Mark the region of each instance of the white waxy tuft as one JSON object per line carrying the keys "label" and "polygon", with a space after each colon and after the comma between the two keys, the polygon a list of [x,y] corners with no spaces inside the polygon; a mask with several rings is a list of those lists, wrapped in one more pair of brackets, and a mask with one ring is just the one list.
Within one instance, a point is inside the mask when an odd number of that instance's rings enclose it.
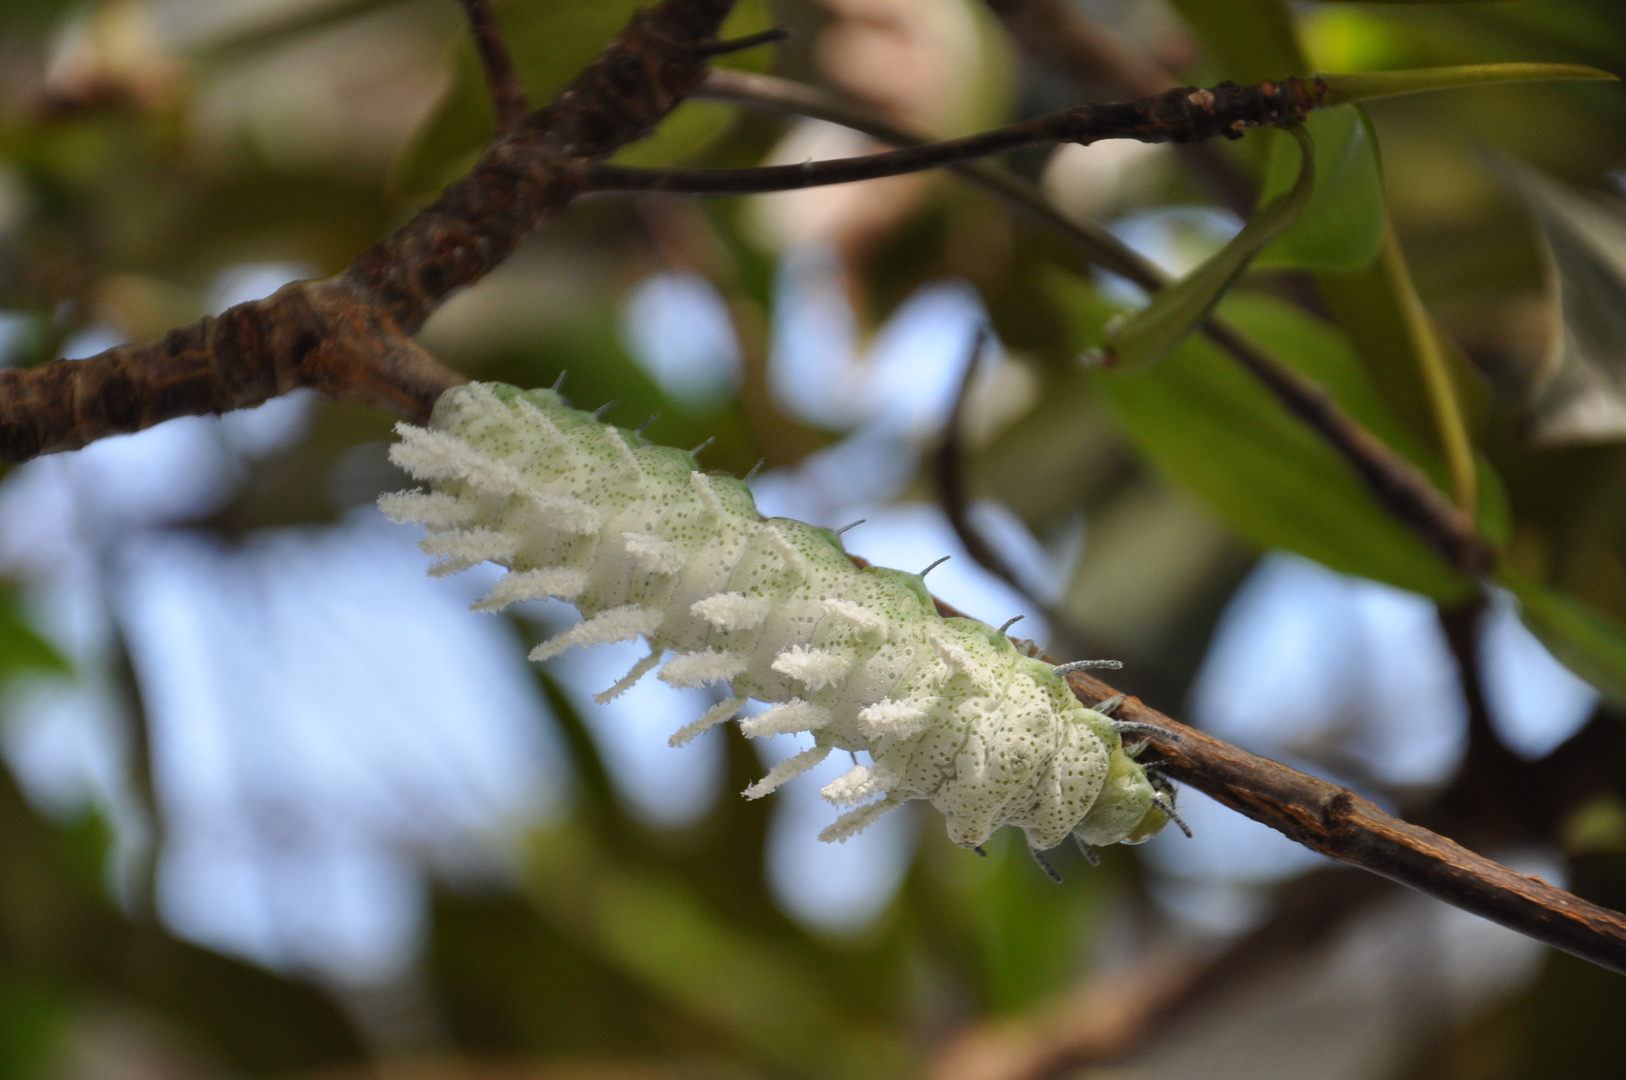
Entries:
{"label": "white waxy tuft", "polygon": [[740,730],[749,737],[770,737],[775,735],[817,731],[829,724],[834,716],[830,710],[799,699],[793,699],[788,702],[778,704],[756,716],[743,721]]}
{"label": "white waxy tuft", "polygon": [[700,471],[690,472],[690,483],[702,506],[707,513],[719,518],[724,515],[724,508],[712,485],[708,476]]}
{"label": "white waxy tuft", "polygon": [[624,475],[634,478],[642,477],[642,472],[635,457],[620,433],[614,426],[606,425],[604,431],[616,454],[618,463],[622,470]]}
{"label": "white waxy tuft", "polygon": [[851,625],[866,634],[885,636],[887,630],[887,624],[884,618],[870,610],[850,601],[837,598],[827,598],[821,602],[827,614]]}
{"label": "white waxy tuft", "polygon": [[634,639],[640,636],[652,634],[661,622],[661,612],[657,609],[645,609],[639,605],[633,604],[606,610],[586,621],[558,634],[534,648],[528,658],[534,661],[547,660],[573,646],[579,645],[585,647]]}
{"label": "white waxy tuft", "polygon": [[664,650],[656,647],[646,656],[637,661],[624,676],[610,687],[594,696],[595,704],[604,705],[624,694],[658,664],[664,654]]}
{"label": "white waxy tuft", "polygon": [[721,702],[710,709],[699,718],[675,732],[669,739],[669,745],[673,747],[681,747],[699,735],[734,716],[748,701],[747,697],[733,697]]}
{"label": "white waxy tuft", "polygon": [[681,570],[685,562],[684,553],[676,545],[654,534],[641,532],[623,532],[621,536],[627,551],[639,569],[645,573],[662,574],[674,574]]}
{"label": "white waxy tuft", "polygon": [[418,479],[427,481],[461,479],[491,493],[505,495],[525,494],[530,490],[518,470],[507,464],[482,454],[457,437],[399,422],[395,429],[403,441],[392,446],[389,455],[391,461]]}
{"label": "white waxy tuft", "polygon": [[527,431],[542,437],[545,442],[553,446],[563,446],[567,440],[563,434],[549,417],[533,403],[521,396],[514,400],[520,417],[526,424]]}
{"label": "white waxy tuft", "polygon": [[961,646],[945,639],[941,634],[934,634],[931,639],[932,645],[938,656],[952,669],[959,674],[974,678],[978,676],[978,670],[970,655]]}
{"label": "white waxy tuft", "polygon": [[716,630],[730,632],[754,629],[764,622],[772,608],[772,602],[767,597],[750,597],[738,592],[717,593],[693,603],[690,608],[690,614],[707,622]]}
{"label": "white waxy tuft", "polygon": [[921,733],[929,725],[930,715],[925,709],[916,704],[887,699],[865,707],[858,712],[857,719],[860,730],[867,738],[874,739],[885,736],[908,740]]}
{"label": "white waxy tuft", "polygon": [[773,670],[801,682],[811,691],[817,691],[840,681],[845,677],[852,664],[851,658],[839,652],[796,645],[778,654],[772,665]]}
{"label": "white waxy tuft", "polygon": [[895,778],[888,774],[859,764],[821,789],[821,797],[832,804],[840,806],[852,806],[888,792],[895,782]]}
{"label": "white waxy tuft", "polygon": [[784,783],[819,764],[832,751],[830,746],[816,746],[781,761],[771,769],[767,775],[744,790],[743,795],[748,799],[757,799],[771,793]]}
{"label": "white waxy tuft", "polygon": [[441,492],[399,492],[380,496],[379,507],[389,520],[397,523],[418,522],[431,529],[448,529],[467,522],[471,509],[463,504],[454,496]]}
{"label": "white waxy tuft", "polygon": [[599,532],[602,526],[602,516],[583,500],[568,496],[562,496],[547,492],[531,490],[525,494],[546,517],[548,526],[563,534],[588,535]]}
{"label": "white waxy tuft", "polygon": [[678,655],[666,663],[659,675],[661,681],[678,688],[708,685],[735,678],[744,673],[748,666],[747,658],[738,654],[711,650]]}
{"label": "white waxy tuft", "polygon": [[511,421],[511,413],[487,384],[474,382],[467,384],[467,395],[485,414],[489,420],[505,424]]}
{"label": "white waxy tuft", "polygon": [[535,570],[510,572],[498,581],[487,596],[471,605],[471,610],[497,611],[512,604],[535,600],[558,599],[573,601],[585,589],[588,579],[584,572],[561,567],[553,567]]}
{"label": "white waxy tuft", "polygon": [[844,814],[819,834],[818,839],[828,843],[834,842],[841,843],[855,835],[879,818],[903,805],[904,799],[889,797],[850,811]]}
{"label": "white waxy tuft", "polygon": [[806,577],[806,563],[802,556],[789,541],[780,530],[773,526],[769,525],[764,527],[764,532],[770,542],[792,573],[799,577]]}
{"label": "white waxy tuft", "polygon": [[507,559],[514,554],[518,546],[517,538],[483,527],[434,534],[419,541],[418,548],[426,554],[443,560],[430,568],[429,573],[433,576],[441,576],[462,570],[482,562]]}

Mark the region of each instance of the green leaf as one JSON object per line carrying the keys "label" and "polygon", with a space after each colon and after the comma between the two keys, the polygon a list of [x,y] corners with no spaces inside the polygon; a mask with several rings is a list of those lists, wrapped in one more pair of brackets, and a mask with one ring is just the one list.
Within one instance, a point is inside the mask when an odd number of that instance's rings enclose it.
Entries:
{"label": "green leaf", "polygon": [[72,668],[55,648],[43,638],[27,623],[13,586],[0,586],[0,683],[18,674],[29,671],[53,674],[69,674]]}
{"label": "green leaf", "polygon": [[1532,434],[1543,443],[1554,444],[1626,439],[1626,201],[1570,187],[1512,159],[1495,159],[1496,171],[1522,196],[1535,217],[1552,259],[1562,320],[1548,364],[1530,381],[1528,408]]}
{"label": "green leaf", "polygon": [[[1360,106],[1349,105],[1312,112],[1305,123],[1315,146],[1315,187],[1303,212],[1255,257],[1254,266],[1347,271],[1359,270],[1370,264],[1382,247],[1385,224],[1384,193],[1375,132]],[[1291,191],[1298,174],[1299,155],[1288,138],[1273,132],[1259,201],[1262,206]]]}
{"label": "green leaf", "polygon": [[[1097,370],[1091,373],[1127,434],[1150,462],[1175,482],[1204,500],[1239,536],[1260,547],[1296,551],[1340,571],[1391,583],[1441,600],[1458,601],[1473,596],[1473,584],[1456,573],[1410,529],[1382,507],[1344,459],[1232,359],[1203,338],[1192,338],[1173,351],[1161,365],[1137,370]],[[1226,299],[1223,316],[1286,363],[1323,385],[1353,417],[1392,446],[1408,438],[1370,386],[1349,341],[1336,328],[1274,298],[1245,294]],[[1080,342],[1095,340],[1112,311],[1071,278],[1058,289]]]}
{"label": "green leaf", "polygon": [[1292,189],[1265,206],[1225,247],[1191,273],[1156,294],[1149,306],[1127,318],[1109,338],[1107,348],[1112,366],[1129,369],[1147,366],[1165,357],[1200,324],[1264,246],[1284,231],[1308,204],[1315,182],[1315,152],[1308,133],[1299,125],[1290,129],[1301,150],[1300,170]]}
{"label": "green leaf", "polygon": [[1530,579],[1504,564],[1496,571],[1496,580],[1518,598],[1524,623],[1560,661],[1596,688],[1618,706],[1626,703],[1626,624],[1567,593]]}
{"label": "green leaf", "polygon": [[1619,81],[1617,75],[1584,65],[1541,63],[1492,63],[1403,70],[1342,74],[1319,74],[1328,87],[1321,103],[1326,107],[1357,101],[1459,87],[1508,82],[1597,80]]}

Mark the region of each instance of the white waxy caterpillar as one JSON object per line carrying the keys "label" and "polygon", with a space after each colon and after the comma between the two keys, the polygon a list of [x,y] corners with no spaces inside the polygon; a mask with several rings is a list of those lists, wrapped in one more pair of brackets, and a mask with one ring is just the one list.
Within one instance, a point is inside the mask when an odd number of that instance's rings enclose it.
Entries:
{"label": "white waxy caterpillar", "polygon": [[810,732],[815,746],[779,763],[744,794],[759,798],[837,750],[869,753],[871,764],[856,766],[822,789],[826,800],[849,808],[820,838],[842,841],[909,799],[927,799],[946,817],[949,836],[964,847],[980,845],[1001,825],[1019,826],[1036,852],[1073,837],[1085,846],[1142,841],[1160,829],[1172,808],[1121,744],[1120,724],[1078,702],[1054,667],[1019,653],[1004,634],[976,620],[940,617],[919,575],[852,564],[834,533],[792,519],[762,519],[744,481],[700,472],[691,453],[660,446],[567,406],[552,392],[473,382],[441,396],[428,429],[402,424],[390,459],[431,489],[384,496],[379,503],[388,517],[425,524],[424,552],[440,559],[429,572],[444,575],[489,559],[509,569],[476,608],[489,611],[530,599],[559,598],[575,604],[585,620],[533,649],[531,660],[545,660],[575,646],[645,638],[652,652],[598,700],[614,698],[662,662],[658,678],[676,687],[728,684],[730,696],[672,737],[675,746],[737,715],[751,697],[773,706],[741,723],[747,736]]}

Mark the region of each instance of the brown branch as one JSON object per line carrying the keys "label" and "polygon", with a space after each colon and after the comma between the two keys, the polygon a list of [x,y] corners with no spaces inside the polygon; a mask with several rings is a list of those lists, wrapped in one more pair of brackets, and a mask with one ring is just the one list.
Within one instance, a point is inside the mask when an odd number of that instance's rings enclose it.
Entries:
{"label": "brown branch", "polygon": [[1281,363],[1222,318],[1210,317],[1201,328],[1204,334],[1234,358],[1277,396],[1286,408],[1325,439],[1352,466],[1382,506],[1404,522],[1465,576],[1476,577],[1488,571],[1496,562],[1496,552],[1479,536],[1474,522],[1465,512],[1440,493],[1428,476],[1353,419],[1321,385]]}
{"label": "brown branch", "polygon": [[590,186],[598,191],[652,191],[697,194],[753,194],[855,182],[944,167],[1025,148],[1062,142],[1084,145],[1110,139],[1131,139],[1148,143],[1192,143],[1219,137],[1235,139],[1257,126],[1281,126],[1300,121],[1318,105],[1326,88],[1323,81],[1293,78],[1243,87],[1228,81],[1210,88],[1178,87],[1134,101],[1109,104],[1087,104],[967,137],[908,146],[902,149],[856,157],[789,165],[735,169],[648,169],[602,165],[593,171]]}
{"label": "brown branch", "polygon": [[[1130,697],[1115,715],[1173,731],[1179,739],[1154,736],[1162,771],[1312,850],[1365,869],[1609,969],[1626,974],[1626,916],[1589,903],[1536,877],[1521,875],[1432,832],[1389,815],[1348,790],[1246,752],[1177,722]],[[1089,704],[1116,694],[1116,690],[1092,676],[1076,673],[1067,676],[1078,696]]]}
{"label": "brown branch", "polygon": [[[1595,905],[1533,876],[1520,875],[1429,830],[1391,816],[1349,790],[1237,748],[1179,722],[1085,672],[1070,672],[1065,676],[1075,695],[1088,706],[1121,696],[1114,717],[1152,726],[1167,734],[1149,736],[1162,760],[1159,770],[1318,853],[1361,868],[1608,969],[1626,974],[1626,915]],[[1028,641],[1012,638],[1013,645],[1050,664],[1058,663]],[[937,611],[945,618],[967,618],[966,614],[934,596]],[[860,557],[848,556],[860,568],[870,565]]]}
{"label": "brown branch", "polygon": [[463,380],[407,340],[451,291],[479,280],[511,253],[532,227],[561,211],[580,191],[590,163],[643,136],[704,78],[706,58],[733,0],[667,0],[634,16],[627,29],[552,102],[500,136],[471,171],[394,235],[364,252],[337,278],[289,284],[273,296],[176,330],[150,345],[120,347],[84,360],[0,372],[0,458],[13,461],[79,447],[107,435],[136,431],[173,417],[222,412],[254,405],[298,387],[313,387],[339,398],[424,421],[440,391]]}
{"label": "brown branch", "polygon": [[496,129],[500,132],[510,129],[522,120],[526,111],[526,101],[524,89],[516,73],[499,25],[492,10],[491,0],[460,0],[466,15],[471,35],[479,55],[491,95],[496,116]]}
{"label": "brown branch", "polygon": [[[1219,316],[1211,316],[1201,332],[1261,380],[1290,411],[1327,440],[1350,464],[1381,504],[1414,529],[1421,538],[1467,575],[1480,574],[1495,563],[1496,553],[1479,537],[1471,519],[1442,495],[1420,469],[1358,425],[1322,387],[1275,359]],[[1163,272],[1099,226],[1065,217],[1034,185],[983,161],[969,161],[950,166],[952,171],[1018,205],[1046,226],[1078,247],[1086,259],[1153,293],[1169,281]],[[697,96],[818,118],[846,126],[895,145],[918,145],[924,141],[856,105],[815,88],[764,75],[718,70],[696,91]]]}

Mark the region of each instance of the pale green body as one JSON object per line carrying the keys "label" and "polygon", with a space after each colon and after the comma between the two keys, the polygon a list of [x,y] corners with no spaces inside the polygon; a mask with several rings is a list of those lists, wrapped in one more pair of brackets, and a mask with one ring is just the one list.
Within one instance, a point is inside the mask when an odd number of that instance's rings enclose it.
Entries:
{"label": "pale green body", "polygon": [[855,806],[822,836],[842,840],[906,799],[925,798],[944,814],[954,842],[978,845],[1002,824],[1019,826],[1035,849],[1048,849],[1072,834],[1093,845],[1142,840],[1164,822],[1144,773],[1126,754],[1106,717],[1083,706],[1049,665],[1019,654],[1005,635],[975,620],[940,618],[919,575],[853,565],[833,533],[791,519],[761,519],[745,482],[701,473],[689,453],[655,445],[565,406],[556,393],[474,383],[449,391],[438,401],[429,430],[403,425],[391,459],[432,489],[380,500],[390,517],[423,522],[431,533],[421,546],[444,560],[431,572],[448,573],[488,559],[511,569],[479,608],[553,596],[573,602],[587,620],[532,652],[542,660],[572,646],[644,637],[652,655],[607,694],[618,694],[672,651],[659,677],[673,685],[729,684],[734,696],[673,737],[677,743],[737,714],[749,697],[777,706],[742,723],[747,735],[810,731],[816,747],[782,763],[745,794],[759,797],[835,749],[869,752],[873,765],[856,767],[823,790],[832,803]]}

